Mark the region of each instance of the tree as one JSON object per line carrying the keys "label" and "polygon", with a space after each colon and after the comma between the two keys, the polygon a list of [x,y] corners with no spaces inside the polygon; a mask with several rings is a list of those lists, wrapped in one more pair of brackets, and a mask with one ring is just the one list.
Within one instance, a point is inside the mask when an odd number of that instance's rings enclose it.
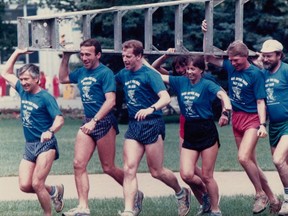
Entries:
{"label": "tree", "polygon": [[17,28],[15,28],[15,24],[4,22],[3,18],[5,14],[5,11],[6,3],[2,0],[0,2],[0,49],[1,57],[0,62],[1,62],[9,56],[12,52],[14,47],[17,46]]}

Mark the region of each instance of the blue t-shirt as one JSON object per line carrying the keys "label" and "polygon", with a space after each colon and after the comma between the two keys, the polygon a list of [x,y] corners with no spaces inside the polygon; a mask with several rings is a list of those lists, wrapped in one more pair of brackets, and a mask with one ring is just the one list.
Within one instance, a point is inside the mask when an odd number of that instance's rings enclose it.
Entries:
{"label": "blue t-shirt", "polygon": [[25,92],[22,86],[18,80],[15,89],[19,93],[21,100],[21,109],[20,109],[24,134],[25,138],[27,142],[33,142],[40,141],[42,133],[48,130],[52,125],[56,116],[62,114],[56,101],[55,98],[46,91],[41,88],[41,91],[35,94],[30,94],[32,93]]}
{"label": "blue t-shirt", "polygon": [[77,83],[80,93],[81,99],[83,104],[85,116],[92,119],[102,106],[106,99],[105,94],[109,92],[116,92],[116,86],[113,72],[107,67],[101,63],[97,68],[90,70],[85,69],[87,68],[82,67],[75,70],[69,74],[69,78],[71,83]]}
{"label": "blue t-shirt", "polygon": [[247,69],[240,71],[236,71],[230,61],[226,59],[223,63],[223,67],[228,73],[228,84],[229,96],[231,100],[232,106],[233,111],[241,111],[249,113],[257,113],[257,99],[265,99],[266,95],[265,91],[264,76],[261,70],[254,65],[250,65]]}
{"label": "blue t-shirt", "polygon": [[[144,65],[137,71],[132,72],[124,68],[120,72],[115,75],[116,82],[117,82],[123,85],[124,93],[130,119],[134,119],[135,114],[140,110],[148,108],[159,100],[158,93],[163,90],[167,90],[162,80],[160,74],[156,73],[151,69]],[[162,115],[162,110],[158,110],[152,113],[148,118]]]}
{"label": "blue t-shirt", "polygon": [[280,68],[274,73],[270,73],[269,71],[265,70],[264,71],[265,80],[266,98],[267,109],[270,121],[271,122],[280,122],[287,121],[288,119],[288,99],[287,95],[288,87],[288,64],[282,62]]}
{"label": "blue t-shirt", "polygon": [[202,78],[199,82],[195,84],[191,84],[190,80],[186,77],[182,76],[181,77],[169,76],[169,83],[172,89],[177,93],[177,97],[180,109],[182,115],[184,115],[186,120],[197,119],[212,119],[213,117],[212,104],[216,97],[217,92],[221,91],[221,87],[210,80],[204,79]]}

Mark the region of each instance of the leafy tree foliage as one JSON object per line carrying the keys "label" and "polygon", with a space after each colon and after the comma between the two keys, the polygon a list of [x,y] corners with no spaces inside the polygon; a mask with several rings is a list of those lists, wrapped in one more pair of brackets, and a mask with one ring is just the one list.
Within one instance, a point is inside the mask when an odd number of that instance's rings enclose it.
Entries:
{"label": "leafy tree foliage", "polygon": [[2,0],[0,2],[0,52],[1,56],[0,60],[2,61],[2,59],[6,59],[7,55],[8,54],[12,52],[14,46],[15,47],[17,44],[17,29],[16,29],[14,24],[7,23],[3,22],[3,19],[5,11],[5,2]]}

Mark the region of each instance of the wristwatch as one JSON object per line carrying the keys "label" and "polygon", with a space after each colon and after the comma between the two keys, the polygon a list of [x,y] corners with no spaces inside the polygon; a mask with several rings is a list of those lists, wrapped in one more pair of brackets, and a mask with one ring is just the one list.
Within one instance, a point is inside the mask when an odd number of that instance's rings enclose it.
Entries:
{"label": "wristwatch", "polygon": [[156,111],[156,107],[154,106],[149,107],[153,109],[153,113],[154,112]]}
{"label": "wristwatch", "polygon": [[54,131],[50,128],[47,130],[53,135],[54,135]]}
{"label": "wristwatch", "polygon": [[98,122],[98,118],[97,117],[93,117],[93,120],[96,124]]}
{"label": "wristwatch", "polygon": [[265,127],[268,125],[265,123],[260,123],[260,127],[261,125]]}
{"label": "wristwatch", "polygon": [[222,114],[223,115],[227,117],[229,117],[229,112],[227,111],[223,111]]}

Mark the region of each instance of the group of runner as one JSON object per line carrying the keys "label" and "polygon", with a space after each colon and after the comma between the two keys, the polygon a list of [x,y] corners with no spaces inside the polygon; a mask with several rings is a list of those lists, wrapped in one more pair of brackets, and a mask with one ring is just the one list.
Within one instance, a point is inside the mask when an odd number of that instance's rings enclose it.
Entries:
{"label": "group of runner", "polygon": [[[83,66],[70,72],[69,65],[70,52],[64,52],[59,70],[59,79],[61,83],[74,83],[78,86],[84,109],[84,119],[76,137],[74,149],[74,173],[79,205],[62,214],[68,216],[87,216],[91,214],[88,204],[89,182],[87,166],[96,148],[103,171],[110,176],[123,187],[124,201],[124,209],[120,216],[138,216],[142,210],[143,192],[138,189],[137,172],[139,164],[145,153],[149,171],[154,178],[158,179],[174,190],[178,205],[178,216],[184,216],[189,213],[191,202],[191,189],[200,205],[197,215],[208,214],[212,216],[221,216],[218,186],[213,176],[216,159],[220,145],[219,136],[213,119],[212,103],[217,98],[221,99],[222,113],[218,123],[221,126],[227,125],[231,115],[233,132],[238,150],[238,159],[255,189],[255,200],[252,211],[257,214],[263,211],[269,206],[271,212],[281,215],[288,214],[288,178],[287,174],[288,132],[288,101],[285,97],[285,90],[288,86],[287,64],[281,61],[284,57],[282,44],[275,40],[268,40],[263,43],[259,59],[262,64],[255,65],[248,61],[249,50],[243,42],[235,41],[228,46],[227,53],[228,58],[212,56],[176,56],[173,62],[174,73],[169,74],[160,66],[169,55],[162,56],[152,64],[155,68],[151,68],[143,58],[144,51],[143,44],[136,40],[128,40],[122,44],[122,59],[125,67],[115,75],[111,70],[100,62],[102,52],[100,43],[94,39],[87,39],[80,44],[80,56]],[[64,119],[55,99],[39,86],[40,75],[38,67],[32,64],[23,65],[14,75],[14,65],[20,55],[32,53],[26,49],[16,49],[7,62],[1,74],[8,83],[19,93],[21,100],[21,115],[26,144],[24,154],[19,167],[19,187],[23,192],[36,193],[45,216],[52,215],[51,199],[57,212],[62,212],[64,205],[64,184],[46,186],[45,182],[53,163],[59,156],[58,146],[55,134],[64,125]],[[165,129],[161,109],[170,103],[170,97],[164,84],[168,84],[176,92],[181,113],[180,122],[180,176],[190,188],[181,187],[174,173],[163,166]],[[283,202],[273,193],[256,159],[256,146],[258,139],[267,137],[266,122],[266,108],[269,119],[269,139],[274,162],[284,188],[284,198]],[[116,136],[119,132],[117,121],[113,113],[116,97],[115,93],[117,83],[123,88],[129,116],[129,122],[123,146],[123,169],[114,164]],[[207,61],[221,67],[228,73],[228,94],[216,83],[204,75]],[[202,31],[207,34],[207,25],[204,19],[202,23]],[[201,169],[196,163],[201,156]]]}

